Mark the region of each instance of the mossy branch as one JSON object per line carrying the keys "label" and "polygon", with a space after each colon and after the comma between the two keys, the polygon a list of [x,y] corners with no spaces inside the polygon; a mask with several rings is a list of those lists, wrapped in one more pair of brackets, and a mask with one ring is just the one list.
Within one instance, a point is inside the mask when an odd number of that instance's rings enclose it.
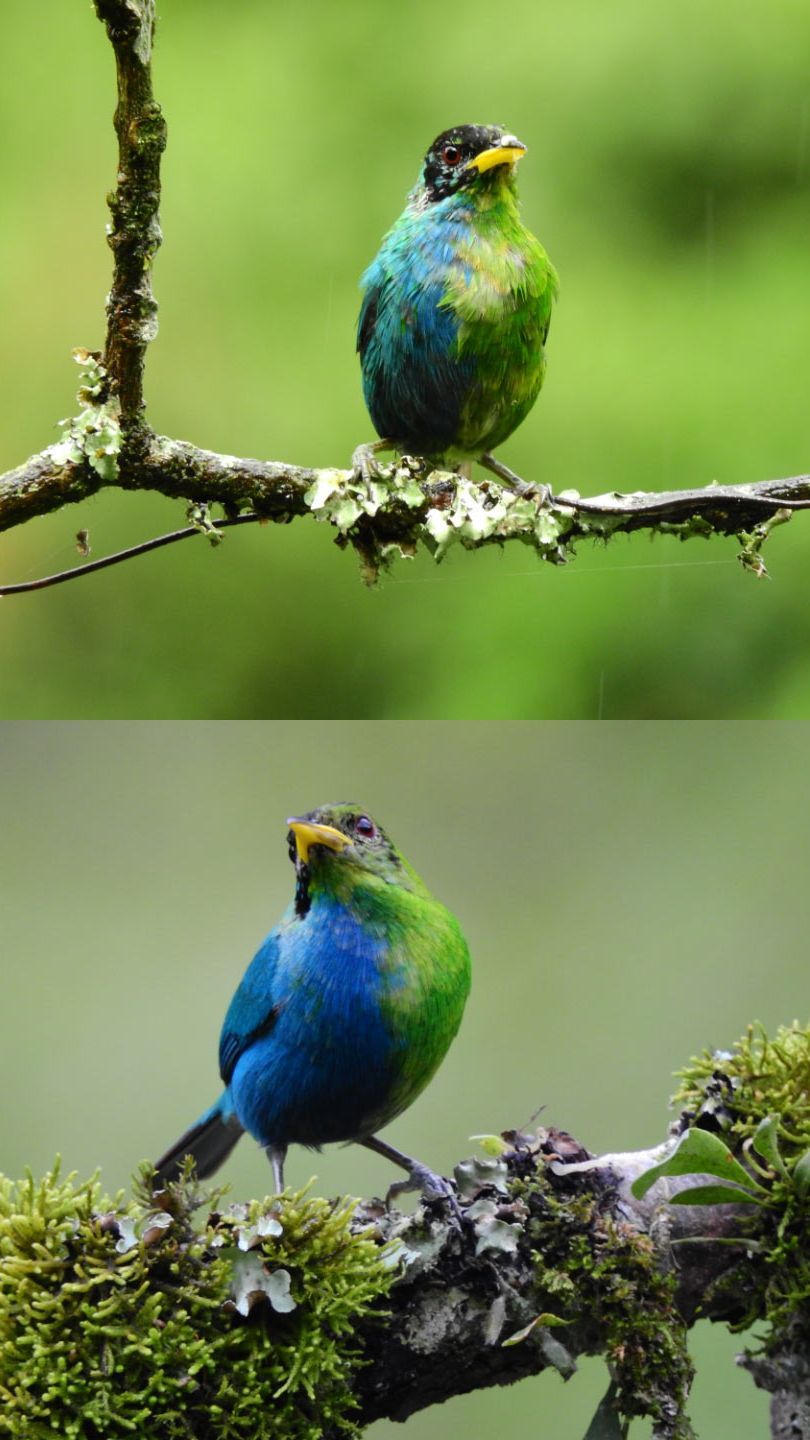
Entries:
{"label": "mossy branch", "polygon": [[[109,197],[112,222],[108,238],[115,260],[104,355],[78,352],[81,359],[94,365],[93,382],[80,389],[80,411],[67,425],[62,439],[0,477],[0,532],[82,500],[109,486],[152,491],[183,500],[193,511],[191,528],[41,581],[0,586],[0,594],[10,594],[79,576],[201,530],[214,540],[229,524],[310,516],[329,523],[342,546],[352,546],[360,556],[364,578],[371,582],[394,557],[412,555],[422,545],[438,560],[456,543],[467,549],[518,540],[555,565],[569,560],[581,539],[608,541],[614,535],[641,529],[680,537],[730,535],[741,541],[740,560],[757,575],[766,573],[760,550],[771,529],[810,503],[810,476],[684,491],[597,495],[584,499],[571,490],[552,495],[543,484],[517,492],[488,478],[476,483],[460,475],[433,470],[405,456],[371,481],[352,469],[320,469],[213,453],[186,442],[153,434],[144,417],[143,378],[147,346],[157,333],[157,308],[151,286],[152,263],[161,239],[159,220],[160,165],[167,129],[152,89],[151,60],[155,23],[155,0],[94,0],[115,52],[118,92],[115,122],[119,150],[116,188]],[[222,505],[226,519],[212,522],[205,506]]]}
{"label": "mossy branch", "polygon": [[[753,1027],[731,1053],[702,1056],[685,1070],[680,1097],[689,1106],[656,1150],[590,1157],[568,1134],[553,1128],[478,1138],[487,1156],[462,1162],[455,1170],[463,1217],[460,1225],[435,1201],[409,1218],[377,1201],[328,1203],[304,1192],[226,1208],[221,1193],[204,1196],[191,1177],[153,1194],[147,1165],[131,1202],[103,1200],[96,1180],[78,1186],[54,1172],[40,1183],[0,1181],[0,1434],[98,1440],[134,1433],[164,1440],[306,1440],[352,1434],[379,1417],[399,1420],[449,1397],[554,1368],[568,1379],[579,1355],[604,1355],[611,1382],[599,1412],[598,1435],[620,1439],[631,1416],[651,1416],[656,1440],[690,1440],[686,1407],[692,1372],[685,1334],[698,1317],[743,1329],[758,1321],[765,1327],[756,1354],[742,1358],[757,1382],[774,1392],[773,1435],[808,1440],[810,1276],[807,1212],[810,1184],[810,1030],[793,1025],[770,1040]],[[690,1174],[684,1154],[704,1156],[708,1173]],[[723,1203],[703,1203],[719,1176],[726,1188]]]}

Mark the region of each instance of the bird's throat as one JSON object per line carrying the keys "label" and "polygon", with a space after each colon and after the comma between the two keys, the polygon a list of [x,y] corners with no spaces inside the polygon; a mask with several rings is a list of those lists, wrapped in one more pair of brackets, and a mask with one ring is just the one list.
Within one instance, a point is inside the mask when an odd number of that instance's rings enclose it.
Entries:
{"label": "bird's throat", "polygon": [[302,919],[307,915],[311,907],[310,882],[310,874],[309,865],[300,862],[296,872],[296,884],[294,902],[295,913],[297,918]]}

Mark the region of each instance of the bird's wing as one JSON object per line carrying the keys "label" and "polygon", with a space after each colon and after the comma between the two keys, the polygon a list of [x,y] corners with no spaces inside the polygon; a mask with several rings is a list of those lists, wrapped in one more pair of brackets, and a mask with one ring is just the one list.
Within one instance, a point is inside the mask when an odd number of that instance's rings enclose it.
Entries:
{"label": "bird's wing", "polygon": [[362,360],[375,328],[382,286],[378,284],[371,284],[364,294],[358,321],[357,342],[357,348]]}
{"label": "bird's wing", "polygon": [[274,930],[266,939],[249,966],[228,1008],[220,1037],[219,1054],[220,1071],[224,1084],[229,1084],[239,1058],[254,1041],[272,1028],[280,1009],[279,999],[275,992],[275,974],[278,962],[280,944],[278,933]]}

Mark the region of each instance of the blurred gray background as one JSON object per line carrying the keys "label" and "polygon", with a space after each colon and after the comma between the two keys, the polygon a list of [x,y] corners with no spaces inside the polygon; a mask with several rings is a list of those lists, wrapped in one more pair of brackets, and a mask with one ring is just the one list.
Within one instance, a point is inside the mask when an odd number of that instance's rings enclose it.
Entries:
{"label": "blurred gray background", "polygon": [[[647,0],[513,0],[512,4],[311,0],[287,7],[262,0],[160,0],[154,83],[169,122],[162,207],[165,241],[154,266],[161,332],[148,357],[146,392],[153,426],[213,449],[316,465],[346,465],[356,443],[372,438],[354,352],[359,276],[402,207],[431,140],[448,125],[481,120],[511,126],[529,147],[519,175],[525,216],[559,268],[562,290],[550,331],[548,379],[535,411],[501,452],[526,477],[589,493],[746,482],[806,472],[809,462],[810,9],[805,0],[771,0],[766,8],[719,0],[650,5]],[[809,517],[777,530],[765,551],[774,579],[761,584],[739,570],[736,543],[621,538],[606,549],[586,545],[565,571],[542,565],[524,547],[400,563],[378,591],[369,594],[323,524],[233,530],[217,552],[195,540],[60,589],[4,602],[0,638],[0,714],[8,718],[807,718],[810,714]],[[0,395],[0,471],[56,438],[56,422],[75,408],[74,346],[101,347],[111,259],[104,241],[105,195],[115,179],[113,54],[88,0],[2,0],[0,44],[6,63],[0,103]],[[76,563],[75,531],[88,527],[95,556],[184,524],[184,506],[157,496],[112,492],[0,537],[0,579],[26,579]]]}
{"label": "blurred gray background", "polygon": [[[665,1132],[672,1071],[705,1045],[728,1047],[755,1017],[770,1028],[808,1014],[806,726],[261,723],[203,724],[6,724],[0,728],[2,1003],[0,1010],[0,1169],[12,1175],[49,1166],[56,1152],[83,1177],[98,1165],[110,1190],[125,1184],[139,1160],[159,1154],[218,1092],[216,1053],[221,1017],[246,964],[291,897],[292,875],[285,848],[285,817],[331,798],[357,799],[373,812],[464,925],[474,957],[474,985],[462,1030],[430,1090],[387,1131],[394,1143],[445,1170],[472,1150],[468,1136],[524,1123],[536,1108],[595,1150],[656,1144]],[[408,1422],[411,1440],[440,1440],[472,1433],[579,1440],[606,1381],[602,1364],[593,1360],[565,1388],[555,1375],[461,1400]],[[699,1370],[693,1411],[703,1440],[762,1440],[766,1401],[732,1365],[740,1340],[704,1326],[692,1333]],[[380,1193],[394,1176],[382,1160],[352,1147],[290,1153],[287,1177],[295,1186],[314,1176],[321,1193]],[[265,1157],[245,1138],[224,1173],[236,1198],[266,1193],[271,1182]],[[379,1425],[374,1440],[402,1432]]]}

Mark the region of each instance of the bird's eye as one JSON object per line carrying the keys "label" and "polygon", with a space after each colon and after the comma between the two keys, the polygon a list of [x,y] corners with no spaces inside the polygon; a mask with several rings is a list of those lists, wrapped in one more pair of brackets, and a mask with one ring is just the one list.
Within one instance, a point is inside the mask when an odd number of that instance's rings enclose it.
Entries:
{"label": "bird's eye", "polygon": [[460,158],[460,151],[456,146],[450,145],[446,145],[442,151],[442,160],[444,164],[451,165],[455,165]]}
{"label": "bird's eye", "polygon": [[376,834],[375,826],[369,817],[365,815],[361,815],[356,818],[354,825],[355,833],[364,838],[373,838]]}

